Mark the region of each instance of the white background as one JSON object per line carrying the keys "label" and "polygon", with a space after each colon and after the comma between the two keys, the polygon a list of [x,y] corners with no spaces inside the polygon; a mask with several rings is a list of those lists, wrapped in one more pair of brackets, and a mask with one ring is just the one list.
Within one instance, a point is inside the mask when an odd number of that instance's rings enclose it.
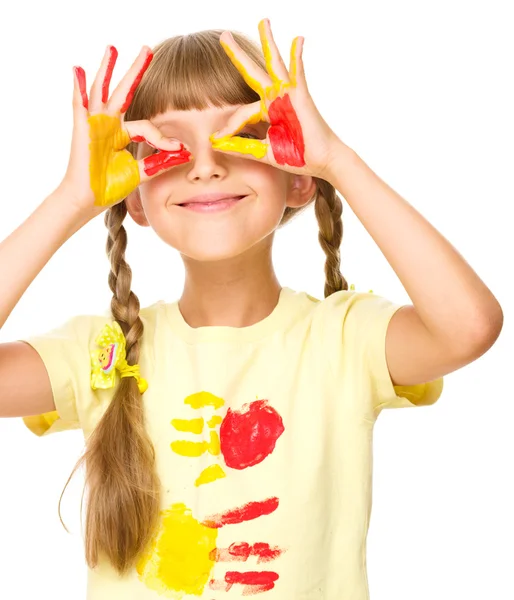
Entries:
{"label": "white background", "polygon": [[[120,51],[111,91],[131,64],[143,44],[154,45],[167,37],[209,28],[237,29],[258,40],[257,23],[269,16],[280,49],[288,61],[290,42],[296,34],[305,36],[304,58],[310,90],[321,112],[337,134],[360,154],[373,170],[428,218],[458,249],[500,300],[505,314],[504,330],[494,347],[476,362],[446,377],[445,394],[434,408],[383,411],[375,427],[373,512],[368,540],[369,583],[372,600],[514,599],[513,563],[514,515],[512,420],[514,416],[512,294],[514,169],[513,70],[514,44],[512,6],[507,0],[355,1],[317,0],[313,2],[161,2],[6,2],[0,12],[2,176],[0,239],[7,237],[57,185],[65,172],[71,136],[72,65],[84,66],[90,84],[108,43]],[[81,475],[75,477],[64,498],[63,516],[73,535],[66,534],[57,516],[58,498],[84,443],[79,430],[39,439],[24,428],[21,419],[0,419],[0,598],[12,600],[47,597],[55,600],[85,597],[85,576],[79,515]],[[49,330],[74,314],[103,312],[109,308],[108,263],[105,253],[106,232],[102,216],[84,227],[60,250],[33,283],[0,332],[0,343]],[[184,274],[179,256],[148,229],[139,228],[127,217],[129,240],[127,259],[133,270],[133,289],[144,306],[162,298],[171,301],[179,297]],[[345,201],[342,271],[360,292],[372,290],[397,302],[409,303],[409,298],[390,266]],[[275,255],[280,283],[322,297],[324,256],[317,242],[317,226],[312,209],[277,234]]]}

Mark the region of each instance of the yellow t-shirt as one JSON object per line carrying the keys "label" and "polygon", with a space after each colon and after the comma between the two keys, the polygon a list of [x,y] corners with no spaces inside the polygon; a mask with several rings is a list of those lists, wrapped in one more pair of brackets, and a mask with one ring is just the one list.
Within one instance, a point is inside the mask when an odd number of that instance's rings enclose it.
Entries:
{"label": "yellow t-shirt", "polygon": [[[177,303],[158,302],[140,311],[145,329],[141,348],[140,373],[150,384],[143,396],[148,430],[156,450],[158,474],[162,484],[162,517],[152,545],[131,574],[121,579],[106,562],[88,572],[88,600],[222,599],[257,594],[264,600],[367,600],[366,542],[371,506],[373,424],[382,408],[433,404],[442,392],[442,379],[418,386],[394,388],[385,361],[385,338],[389,320],[400,306],[372,293],[340,291],[322,301],[285,287],[273,312],[258,323],[244,328],[221,326],[191,328],[182,317]],[[40,354],[49,372],[57,410],[55,414],[26,418],[25,422],[38,436],[70,428],[81,428],[86,438],[98,422],[112,397],[112,390],[91,390],[90,352],[96,349],[95,338],[108,320],[105,316],[78,316],[47,335],[26,339]]]}

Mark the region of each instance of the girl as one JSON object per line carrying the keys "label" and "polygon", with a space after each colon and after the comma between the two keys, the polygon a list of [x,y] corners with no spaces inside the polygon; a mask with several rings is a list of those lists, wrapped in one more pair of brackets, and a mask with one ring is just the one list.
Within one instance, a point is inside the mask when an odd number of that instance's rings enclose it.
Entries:
{"label": "girl", "polygon": [[[214,30],[168,39],[151,51],[146,46],[109,98],[109,84],[118,53],[109,47],[88,95],[83,69],[75,68],[73,139],[69,165],[62,183],[0,247],[0,279],[12,282],[0,298],[0,327],[39,271],[69,237],[103,211],[108,232],[112,322],[99,315],[79,315],[46,335],[0,345],[0,408],[2,416],[20,416],[36,435],[81,427],[87,446],[75,469],[84,462],[88,495],[85,538],[89,599],[225,598],[260,594],[270,599],[367,599],[366,541],[371,505],[373,426],[382,408],[431,405],[441,396],[443,376],[475,360],[491,347],[502,328],[503,316],[497,300],[460,255],[413,207],[386,185],[322,119],[308,91],[302,60],[303,37],[293,40],[289,69],[276,48],[268,19],[259,24],[262,51],[242,35]],[[125,257],[127,238],[123,223],[127,212],[140,226],[148,226],[182,255],[186,276],[182,298],[170,304],[161,301],[140,310]],[[336,191],[344,196],[400,278],[413,304],[400,307],[377,295],[350,290],[340,271],[341,201]],[[326,255],[324,301],[280,285],[271,262],[274,231],[314,202],[321,245]],[[23,251],[37,238],[38,253]]]}

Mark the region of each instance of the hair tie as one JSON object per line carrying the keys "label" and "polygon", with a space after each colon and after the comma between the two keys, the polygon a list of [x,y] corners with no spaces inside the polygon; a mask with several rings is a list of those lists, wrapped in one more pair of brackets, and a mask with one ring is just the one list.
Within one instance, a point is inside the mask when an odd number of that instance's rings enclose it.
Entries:
{"label": "hair tie", "polygon": [[126,359],[126,341],[122,330],[118,322],[114,321],[112,325],[106,324],[97,337],[95,343],[102,348],[91,352],[91,363],[92,367],[91,376],[91,386],[93,390],[100,389],[105,389],[114,387],[116,378],[115,374],[117,369],[121,378],[126,377],[135,377],[141,394],[145,392],[148,387],[147,381],[140,376],[140,368],[138,364],[134,365],[128,365]]}

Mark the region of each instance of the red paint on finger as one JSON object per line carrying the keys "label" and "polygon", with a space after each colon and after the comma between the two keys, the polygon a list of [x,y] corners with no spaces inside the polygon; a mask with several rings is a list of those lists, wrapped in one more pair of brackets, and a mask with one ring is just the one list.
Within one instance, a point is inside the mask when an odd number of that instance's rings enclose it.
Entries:
{"label": "red paint on finger", "polygon": [[131,102],[136,89],[139,84],[153,57],[153,53],[149,52],[143,65],[140,71],[136,77],[128,93],[124,103],[120,111],[122,114],[126,112]]}
{"label": "red paint on finger", "polygon": [[282,165],[287,164],[291,166],[301,167],[306,164],[304,158],[305,146],[302,129],[296,113],[292,105],[289,95],[287,93],[282,97],[277,97],[270,105],[268,110],[270,121],[272,124],[268,131],[268,135],[270,140],[274,156],[278,164]]}
{"label": "red paint on finger", "polygon": [[192,153],[190,152],[182,146],[180,150],[174,151],[161,151],[147,157],[143,160],[144,166],[145,175],[152,176],[162,171],[174,166],[189,162]]}
{"label": "red paint on finger", "polygon": [[86,77],[84,69],[81,67],[74,67],[75,74],[77,78],[84,108],[88,109],[88,100],[86,88]]}
{"label": "red paint on finger", "polygon": [[109,60],[107,68],[102,86],[102,102],[106,103],[108,99],[109,87],[114,67],[118,56],[118,52],[114,46],[109,46],[110,53]]}
{"label": "red paint on finger", "polygon": [[[141,135],[139,135],[132,139],[132,141],[140,142],[144,142],[151,147],[157,149],[157,147],[143,136]],[[184,148],[183,147],[183,145],[181,143],[180,149]]]}

